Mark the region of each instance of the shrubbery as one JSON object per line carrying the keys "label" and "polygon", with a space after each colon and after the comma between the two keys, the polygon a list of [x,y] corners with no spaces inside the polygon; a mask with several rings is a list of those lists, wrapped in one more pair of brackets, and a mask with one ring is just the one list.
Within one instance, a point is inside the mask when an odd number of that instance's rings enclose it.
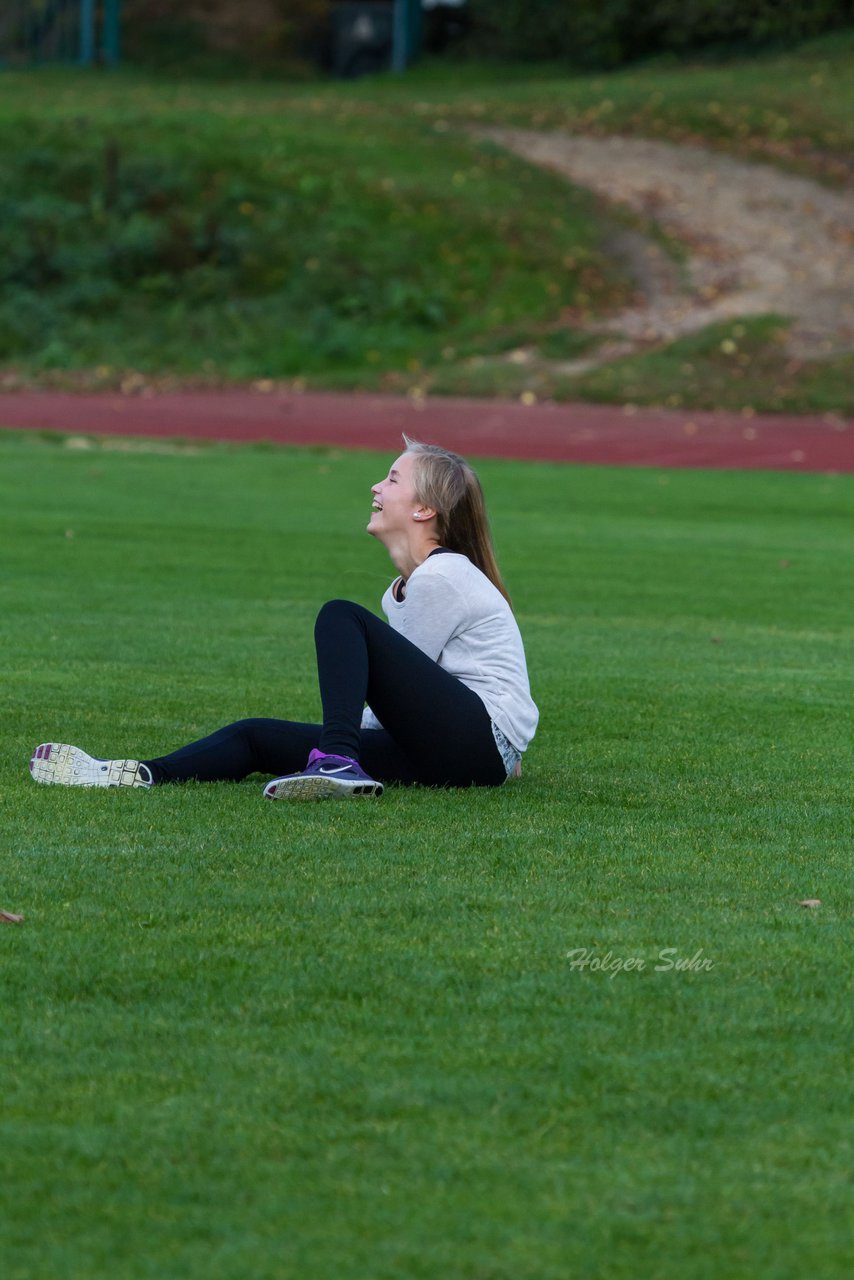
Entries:
{"label": "shrubbery", "polygon": [[559,181],[532,169],[519,173],[500,155],[473,153],[464,143],[438,142],[411,125],[397,128],[387,115],[372,126],[340,109],[321,120],[278,97],[220,88],[194,105],[188,89],[177,110],[151,111],[167,82],[129,91],[121,79],[105,82],[106,103],[89,101],[90,79],[58,107],[52,93],[44,111],[0,119],[0,360],[45,368],[107,367],[190,373],[209,368],[231,378],[290,376],[340,369],[372,376],[382,368],[404,369],[498,330],[544,322],[571,306],[601,306],[624,298],[624,280],[598,250],[599,230],[584,199],[568,196]]}
{"label": "shrubbery", "polygon": [[[691,0],[536,0],[468,0],[470,50],[516,60],[561,60],[576,66],[610,68],[657,54],[692,55],[705,52],[744,53],[785,46],[854,23],[854,0]],[[174,0],[124,0],[124,48],[130,60],[173,61],[195,56],[232,58],[264,65],[315,53],[337,0],[193,0],[176,7]]]}
{"label": "shrubbery", "polygon": [[343,173],[323,173],[323,163],[280,161],[273,180],[233,153],[225,159],[201,152],[196,159],[144,152],[138,142],[125,149],[112,139],[72,151],[62,133],[15,152],[13,161],[0,166],[4,189],[0,193],[0,361],[42,350],[56,334],[74,332],[77,337],[112,314],[180,312],[189,318],[210,306],[220,318],[229,308],[249,319],[259,307],[277,315],[281,325],[316,330],[314,349],[352,345],[361,327],[389,324],[427,334],[444,323],[459,300],[446,295],[428,263],[399,263],[386,251],[394,235],[395,206],[369,189],[349,187]]}
{"label": "shrubbery", "polygon": [[469,0],[473,19],[473,38],[481,50],[516,59],[561,59],[577,66],[608,68],[660,53],[695,54],[707,51],[753,52],[766,47],[780,47],[854,23],[854,2],[850,0],[685,0],[649,0],[644,5],[631,0]]}

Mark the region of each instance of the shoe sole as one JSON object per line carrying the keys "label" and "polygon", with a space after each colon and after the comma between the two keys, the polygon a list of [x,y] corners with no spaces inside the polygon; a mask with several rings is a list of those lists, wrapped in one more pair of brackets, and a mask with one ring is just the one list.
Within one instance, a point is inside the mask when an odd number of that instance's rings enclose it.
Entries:
{"label": "shoe sole", "polygon": [[128,787],[147,788],[150,784],[139,777],[140,762],[135,760],[118,760],[104,761],[91,757],[80,749],[68,744],[45,743],[37,747],[31,758],[29,767],[33,780],[41,784],[89,787]]}
{"label": "shoe sole", "polygon": [[297,776],[275,780],[264,788],[264,798],[275,800],[289,799],[305,801],[328,799],[347,799],[353,797],[381,796],[384,784],[371,780],[364,782],[348,782],[318,775]]}

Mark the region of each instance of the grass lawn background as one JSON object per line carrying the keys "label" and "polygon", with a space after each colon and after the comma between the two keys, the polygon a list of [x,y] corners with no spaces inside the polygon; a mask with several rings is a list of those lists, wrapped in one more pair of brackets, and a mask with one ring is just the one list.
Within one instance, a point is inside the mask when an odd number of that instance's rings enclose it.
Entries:
{"label": "grass lawn background", "polygon": [[[261,801],[261,782],[101,793],[34,787],[25,770],[32,746],[58,736],[102,754],[160,752],[241,715],[317,715],[310,623],[323,599],[346,594],[375,608],[391,573],[384,551],[361,532],[385,457],[316,450],[78,444],[5,433],[0,441],[0,514],[7,567],[0,588],[5,724],[0,750],[0,907],[26,914],[24,926],[0,928],[4,1051],[0,1068],[0,1174],[5,1196],[4,1276],[33,1277],[477,1278],[841,1276],[850,1274],[851,1108],[851,619],[846,598],[854,538],[852,477],[617,469],[482,462],[499,554],[521,623],[542,721],[519,784],[484,793],[389,789],[379,803],[278,807]],[[642,973],[573,971],[567,951],[646,959]],[[710,972],[654,972],[661,949],[712,960]]]}
{"label": "grass lawn background", "polygon": [[854,355],[808,363],[790,360],[784,349],[786,317],[760,317],[729,323],[576,378],[548,368],[524,368],[498,357],[526,345],[548,360],[571,358],[597,344],[587,323],[626,306],[634,286],[612,245],[618,231],[639,223],[558,177],[470,137],[470,126],[497,123],[592,134],[627,133],[706,145],[804,174],[837,186],[850,185],[854,111],[852,37],[840,33],[786,54],[720,65],[650,66],[599,75],[571,74],[561,67],[427,63],[408,74],[351,83],[179,79],[126,69],[111,74],[48,70],[0,74],[0,376],[9,386],[54,382],[107,388],[180,381],[300,380],[309,386],[513,395],[775,411],[854,413]]}

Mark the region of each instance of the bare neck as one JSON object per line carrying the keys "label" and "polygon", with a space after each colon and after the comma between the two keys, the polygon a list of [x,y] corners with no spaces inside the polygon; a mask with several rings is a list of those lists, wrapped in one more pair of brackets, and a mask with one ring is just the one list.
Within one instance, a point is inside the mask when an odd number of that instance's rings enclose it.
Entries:
{"label": "bare neck", "polygon": [[422,564],[439,543],[433,532],[426,526],[414,525],[412,530],[386,543],[386,548],[393,563],[403,579],[407,580],[418,566]]}

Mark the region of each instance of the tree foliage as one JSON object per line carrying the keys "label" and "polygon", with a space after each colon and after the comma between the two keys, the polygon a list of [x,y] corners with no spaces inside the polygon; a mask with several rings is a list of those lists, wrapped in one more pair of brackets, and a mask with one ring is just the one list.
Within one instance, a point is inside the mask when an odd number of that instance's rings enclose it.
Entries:
{"label": "tree foliage", "polygon": [[502,56],[535,60],[560,58],[578,66],[612,67],[660,53],[695,54],[712,49],[747,51],[787,45],[854,23],[854,0],[697,0],[650,0],[642,5],[633,0],[470,0],[475,40],[481,49]]}

